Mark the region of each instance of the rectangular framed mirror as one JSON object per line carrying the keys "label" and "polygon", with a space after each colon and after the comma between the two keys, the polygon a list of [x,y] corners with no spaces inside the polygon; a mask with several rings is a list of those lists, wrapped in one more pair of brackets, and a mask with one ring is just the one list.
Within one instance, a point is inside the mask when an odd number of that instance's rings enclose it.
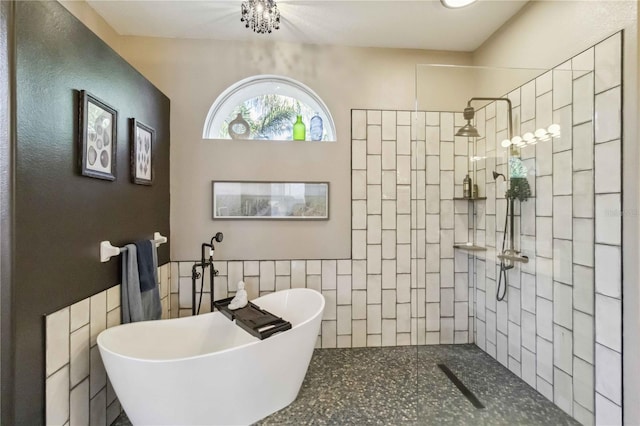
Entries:
{"label": "rectangular framed mirror", "polygon": [[212,181],[212,219],[266,219],[289,220],[329,220],[329,182],[256,182],[234,181]]}

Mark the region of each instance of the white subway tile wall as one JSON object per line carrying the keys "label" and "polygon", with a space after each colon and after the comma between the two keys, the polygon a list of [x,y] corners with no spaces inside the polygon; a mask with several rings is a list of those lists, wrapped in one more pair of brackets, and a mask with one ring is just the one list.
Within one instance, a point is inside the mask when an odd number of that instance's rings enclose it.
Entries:
{"label": "white subway tile wall", "polygon": [[[122,411],[119,403],[108,379],[96,342],[98,334],[105,329],[121,323],[120,284],[46,316],[46,424],[91,425],[111,425]],[[158,275],[163,319],[170,318],[170,290],[174,288],[178,290],[178,265],[168,263],[158,268]],[[175,273],[175,288],[171,277],[171,272]]]}
{"label": "white subway tile wall", "polygon": [[[553,111],[553,121],[561,125],[561,136],[522,150],[529,172],[530,181],[535,178],[534,196],[520,206],[522,224],[516,216],[516,241],[531,261],[510,271],[507,299],[495,305],[495,251],[500,249],[504,216],[500,198],[504,191],[488,183],[486,205],[478,209],[476,239],[482,232],[488,249],[485,256],[477,256],[475,263],[476,276],[486,270],[483,287],[477,285],[476,304],[476,344],[583,424],[619,424],[621,417],[621,247],[622,207],[620,171],[621,167],[621,34],[618,33],[553,70],[551,82],[547,73],[509,94],[521,98],[519,121],[514,127],[529,131],[548,125],[549,109]],[[489,104],[484,118],[485,138],[501,140],[495,129],[505,129],[506,118],[499,113],[494,120],[492,112],[501,103]],[[506,150],[487,143],[485,168],[478,167],[478,173],[485,173],[486,182],[492,182],[490,158],[496,158],[497,172],[505,173],[503,160]],[[535,218],[525,216],[529,210],[535,213]],[[523,365],[521,373],[517,367],[518,361]],[[535,127],[528,128],[530,120]]]}

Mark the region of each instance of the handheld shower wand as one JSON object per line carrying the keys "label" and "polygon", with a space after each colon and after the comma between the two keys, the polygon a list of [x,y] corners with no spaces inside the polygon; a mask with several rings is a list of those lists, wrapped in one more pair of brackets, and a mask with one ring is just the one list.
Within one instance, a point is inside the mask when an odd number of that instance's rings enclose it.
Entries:
{"label": "handheld shower wand", "polygon": [[[518,253],[515,251],[514,232],[514,198],[507,196],[507,206],[505,216],[505,223],[503,236],[502,251],[498,256],[500,259],[500,272],[496,295],[497,300],[500,301],[505,298],[507,290],[507,270],[514,268],[514,259]],[[505,102],[507,105],[507,121],[508,138],[513,140],[512,104],[509,98],[479,97],[472,97],[468,102],[463,114],[464,119],[467,120],[467,124],[459,129],[455,136],[470,137],[481,137],[475,127],[471,122],[475,114],[475,109],[470,105],[475,101],[486,101]],[[510,240],[510,248],[505,250],[507,231],[510,215],[511,219],[509,228]],[[496,182],[501,175],[506,182],[506,176],[493,170],[493,177]],[[510,155],[518,155],[515,146],[511,144]],[[504,276],[504,289],[502,286]],[[517,261],[524,261],[519,259]]]}
{"label": "handheld shower wand", "polygon": [[[496,291],[496,298],[498,301],[502,301],[506,295],[508,280],[507,270],[514,268],[513,264],[509,265],[506,264],[504,259],[500,259],[500,268],[498,284]],[[513,200],[510,206],[508,202],[505,214],[505,221],[502,245],[502,253],[505,253],[505,249],[507,232],[507,228],[510,210],[511,207],[511,213],[513,210]],[[497,183],[497,178],[501,176],[506,181],[506,176],[493,170],[493,178]],[[512,217],[511,226],[511,238],[513,238],[513,219]],[[501,286],[504,279],[504,288]],[[502,294],[500,293],[502,288]]]}

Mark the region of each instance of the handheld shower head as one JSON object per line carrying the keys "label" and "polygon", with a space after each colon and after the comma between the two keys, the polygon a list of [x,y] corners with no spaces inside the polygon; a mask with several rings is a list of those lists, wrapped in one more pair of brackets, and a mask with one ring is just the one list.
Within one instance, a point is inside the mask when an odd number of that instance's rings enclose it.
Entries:
{"label": "handheld shower head", "polygon": [[505,181],[506,179],[506,178],[504,174],[496,172],[497,171],[493,171],[492,173],[493,175],[493,179],[496,180],[500,176],[502,176]]}
{"label": "handheld shower head", "polygon": [[215,249],[214,246],[214,241],[218,242],[219,243],[223,241],[223,235],[221,232],[217,232],[211,239],[209,244],[205,243],[202,244],[202,256],[201,260],[202,264],[205,264],[205,258],[204,253],[205,247],[209,247],[209,260],[212,261],[213,257],[213,253]]}
{"label": "handheld shower head", "polygon": [[210,258],[213,254],[214,248],[214,241],[219,243],[223,241],[223,233],[221,232],[217,232],[211,239],[209,246],[210,248]]}

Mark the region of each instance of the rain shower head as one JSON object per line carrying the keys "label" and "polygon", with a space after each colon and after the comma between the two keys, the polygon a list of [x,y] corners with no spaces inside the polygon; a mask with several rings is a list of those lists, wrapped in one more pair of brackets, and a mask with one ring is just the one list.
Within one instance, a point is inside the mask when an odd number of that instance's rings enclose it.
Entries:
{"label": "rain shower head", "polygon": [[473,120],[475,113],[475,109],[471,106],[471,102],[476,101],[502,101],[507,102],[508,106],[507,108],[509,139],[513,138],[511,103],[510,99],[506,98],[474,97],[468,101],[467,107],[464,110],[463,115],[465,120],[467,120],[467,124],[462,127],[456,132],[455,136],[470,137],[481,137],[475,126],[471,125],[471,120]]}
{"label": "rain shower head", "polygon": [[471,120],[474,118],[475,112],[474,108],[469,105],[464,109],[463,115],[465,120],[467,120],[467,124],[462,127],[456,132],[456,136],[469,137],[480,137],[480,135],[475,127],[471,124]]}
{"label": "rain shower head", "polygon": [[467,124],[462,127],[456,132],[456,136],[469,137],[480,137],[480,135],[476,128],[469,122]]}

